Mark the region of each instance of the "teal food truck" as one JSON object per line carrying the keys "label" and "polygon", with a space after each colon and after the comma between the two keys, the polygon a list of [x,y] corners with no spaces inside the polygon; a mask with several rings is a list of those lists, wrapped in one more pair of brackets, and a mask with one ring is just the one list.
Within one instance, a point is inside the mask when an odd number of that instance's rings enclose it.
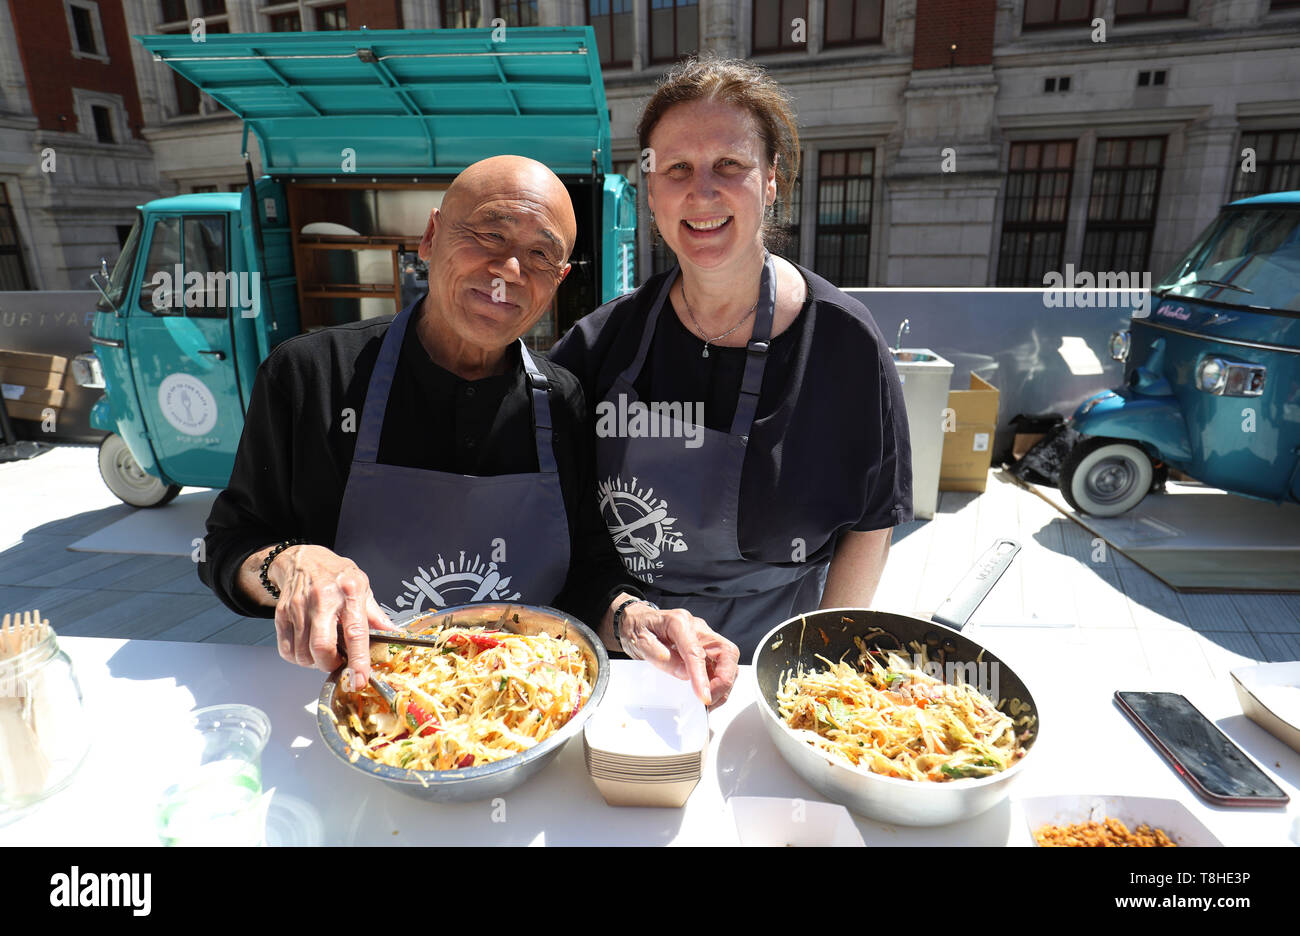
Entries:
{"label": "teal food truck", "polygon": [[577,318],[635,286],[636,189],[611,170],[609,119],[593,31],[589,27],[495,29],[211,35],[197,43],[189,34],[137,37],[150,52],[244,121],[244,163],[250,131],[260,146],[264,175],[239,192],[181,195],[141,205],[136,223],[114,268],[91,277],[101,294],[90,333],[92,349],[73,363],[79,384],[105,389],[91,413],[91,425],[111,433],[100,446],[100,470],[110,489],[128,505],[155,506],[169,502],[183,486],[224,487],[228,482],[257,366],[279,342],[308,330],[395,313],[420,294],[423,265],[415,254],[429,216],[458,171],[491,154],[521,154],[543,161],[565,182],[579,222],[571,272],[528,341],[544,349]]}

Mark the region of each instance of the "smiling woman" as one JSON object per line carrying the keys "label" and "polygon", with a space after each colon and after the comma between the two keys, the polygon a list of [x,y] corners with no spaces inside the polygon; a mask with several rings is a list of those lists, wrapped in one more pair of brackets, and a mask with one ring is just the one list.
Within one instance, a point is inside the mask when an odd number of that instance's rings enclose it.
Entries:
{"label": "smiling woman", "polygon": [[[750,654],[759,636],[793,614],[819,607],[869,605],[884,566],[892,527],[911,518],[910,454],[901,388],[885,341],[866,308],[817,275],[769,252],[776,228],[775,203],[786,204],[799,167],[798,131],[789,97],[764,71],[746,62],[692,58],[670,72],[646,106],[638,126],[640,145],[653,159],[645,184],[656,230],[681,264],[581,320],[553,349],[551,358],[578,375],[596,412],[631,412],[636,404],[694,416],[702,425],[646,433],[596,431],[598,497],[613,543],[649,598],[682,606]],[[635,642],[637,605],[627,612]]]}

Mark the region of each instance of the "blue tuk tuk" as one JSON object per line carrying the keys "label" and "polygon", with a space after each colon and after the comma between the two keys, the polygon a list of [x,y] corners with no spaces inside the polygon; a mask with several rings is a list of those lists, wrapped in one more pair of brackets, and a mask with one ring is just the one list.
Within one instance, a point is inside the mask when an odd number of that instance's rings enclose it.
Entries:
{"label": "blue tuk tuk", "polygon": [[1074,413],[1072,425],[1086,437],[1071,450],[1060,471],[1060,491],[1074,509],[1097,516],[1117,516],[1137,505],[1172,466],[1201,482],[1235,493],[1276,502],[1300,501],[1300,191],[1255,196],[1228,204],[1169,275],[1153,289],[1149,308],[1133,314],[1129,329],[1111,335],[1111,357],[1127,362],[1125,386],[1089,397]]}
{"label": "blue tuk tuk", "polygon": [[[144,204],[115,266],[91,278],[101,293],[91,330],[92,352],[77,358],[78,383],[106,390],[91,412],[91,425],[111,433],[100,446],[100,470],[109,488],[128,505],[157,506],[169,502],[183,486],[225,487],[229,479],[257,366],[278,343],[303,331],[396,312],[419,295],[424,267],[415,253],[429,217],[457,172],[481,158],[504,153],[524,154],[547,164],[567,186],[579,222],[571,269],[550,309],[527,339],[545,349],[577,318],[635,286],[636,191],[623,176],[612,174],[609,118],[593,32],[589,27],[521,28],[504,30],[374,31],[212,35],[197,43],[188,34],[136,37],[152,54],[245,121],[243,154],[249,185],[240,192],[181,195]],[[250,130],[258,141],[265,175],[254,180],[247,153]]]}

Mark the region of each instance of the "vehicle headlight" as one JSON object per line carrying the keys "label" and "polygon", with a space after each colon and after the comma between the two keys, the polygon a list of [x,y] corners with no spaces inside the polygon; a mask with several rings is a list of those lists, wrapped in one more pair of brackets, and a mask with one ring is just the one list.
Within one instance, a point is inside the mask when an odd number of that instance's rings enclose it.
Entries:
{"label": "vehicle headlight", "polygon": [[96,355],[89,353],[77,355],[71,362],[72,375],[77,386],[94,389],[104,388],[106,385],[101,365]]}
{"label": "vehicle headlight", "polygon": [[1109,340],[1109,353],[1113,360],[1120,361],[1126,361],[1129,354],[1131,340],[1131,336],[1129,330],[1120,330],[1112,333]]}
{"label": "vehicle headlight", "polygon": [[1208,356],[1200,360],[1196,370],[1196,385],[1199,390],[1216,395],[1247,397],[1256,397],[1262,395],[1266,377],[1266,366],[1226,360],[1222,358]]}
{"label": "vehicle headlight", "polygon": [[1206,357],[1199,362],[1196,373],[1197,388],[1204,392],[1215,394],[1221,394],[1226,384],[1226,362],[1218,358]]}

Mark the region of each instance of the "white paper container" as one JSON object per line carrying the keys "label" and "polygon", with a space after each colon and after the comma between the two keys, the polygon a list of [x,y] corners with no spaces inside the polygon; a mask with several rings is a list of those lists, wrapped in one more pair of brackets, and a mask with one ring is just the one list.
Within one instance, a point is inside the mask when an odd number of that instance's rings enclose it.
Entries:
{"label": "white paper container", "polygon": [[865,843],[848,810],[838,804],[781,797],[755,797],[738,796],[729,798],[728,803],[742,844],[747,846],[864,847]]}
{"label": "white paper container", "polygon": [[610,806],[681,807],[698,784],[708,741],[707,712],[685,681],[678,680],[644,662],[635,667],[622,669],[612,681],[601,705],[584,728],[584,760],[594,783]]}
{"label": "white paper container", "polygon": [[1300,752],[1300,661],[1263,664],[1235,669],[1230,672],[1237,695],[1245,715],[1296,751]]}
{"label": "white paper container", "polygon": [[1131,831],[1144,824],[1163,831],[1176,845],[1186,847],[1222,847],[1222,842],[1181,803],[1174,799],[1160,798],[1085,794],[1027,798],[1019,801],[1031,835],[1045,825],[1068,825],[1111,818],[1121,821]]}
{"label": "white paper container", "polygon": [[642,783],[593,777],[593,782],[609,805],[616,806],[679,808],[684,805],[698,783],[698,779],[661,783]]}
{"label": "white paper container", "polygon": [[689,684],[642,662],[639,666],[620,669],[618,676],[612,679],[604,699],[583,729],[586,742],[593,752],[642,760],[683,757],[704,750],[708,741],[707,711],[693,693]]}

